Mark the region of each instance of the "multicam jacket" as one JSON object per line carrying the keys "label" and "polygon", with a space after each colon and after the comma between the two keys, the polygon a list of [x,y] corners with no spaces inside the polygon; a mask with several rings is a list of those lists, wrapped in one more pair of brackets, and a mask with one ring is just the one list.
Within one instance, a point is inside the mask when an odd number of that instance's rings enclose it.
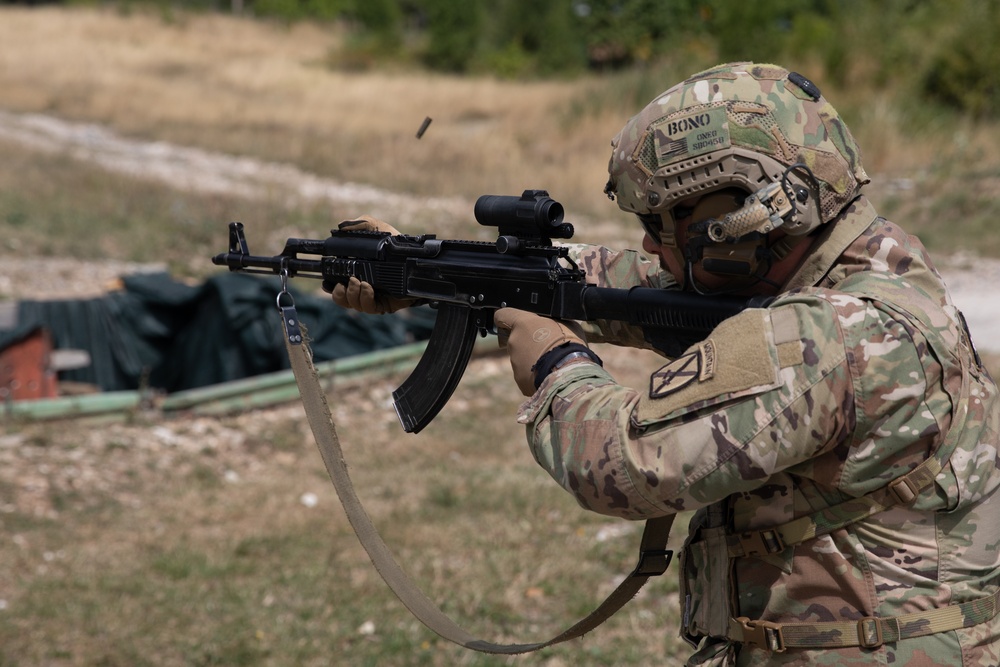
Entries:
{"label": "multicam jacket", "polygon": [[[736,665],[958,665],[983,667],[1000,665],[1000,469],[1000,406],[996,386],[979,361],[962,320],[920,243],[878,215],[862,196],[827,227],[808,258],[770,308],[749,310],[724,322],[705,340],[651,373],[650,385],[639,390],[621,386],[596,363],[570,364],[551,374],[518,413],[537,461],[587,509],[631,520],[695,510],[682,560],[683,635],[701,645],[689,664]],[[637,284],[669,287],[670,279],[636,254],[592,247],[574,249],[593,282],[622,287]],[[590,339],[644,347],[641,333],[606,324]]]}

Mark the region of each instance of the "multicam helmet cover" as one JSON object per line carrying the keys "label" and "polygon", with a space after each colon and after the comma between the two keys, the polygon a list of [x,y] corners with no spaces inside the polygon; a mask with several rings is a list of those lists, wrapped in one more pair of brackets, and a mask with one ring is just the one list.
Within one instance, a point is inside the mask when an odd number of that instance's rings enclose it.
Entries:
{"label": "multicam helmet cover", "polygon": [[[786,216],[785,233],[802,236],[835,217],[869,180],[862,165],[859,148],[845,124],[812,82],[802,76],[773,65],[734,62],[701,72],[661,94],[629,121],[614,140],[606,192],[623,210],[642,215],[663,215],[682,200],[735,186],[753,194],[769,184],[782,183],[794,201],[797,190],[800,215]],[[819,204],[805,201],[818,190]]]}

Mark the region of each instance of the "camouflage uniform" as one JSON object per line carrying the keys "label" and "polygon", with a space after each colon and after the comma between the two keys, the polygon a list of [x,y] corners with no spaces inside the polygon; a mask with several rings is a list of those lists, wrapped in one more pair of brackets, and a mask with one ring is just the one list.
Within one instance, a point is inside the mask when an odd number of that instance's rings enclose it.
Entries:
{"label": "camouflage uniform", "polygon": [[[519,412],[535,458],[586,509],[634,520],[697,509],[682,560],[683,634],[702,645],[689,664],[738,665],[1000,665],[1000,617],[996,616],[1000,578],[1000,473],[997,468],[1000,416],[996,386],[975,355],[962,319],[920,243],[880,217],[861,196],[824,229],[807,259],[771,308],[750,310],[723,323],[706,340],[651,374],[650,386],[641,391],[621,386],[598,364],[572,364],[551,374]],[[670,287],[673,279],[635,253],[579,246],[573,252],[594,283],[621,287],[635,285]],[[605,325],[591,330],[591,340],[645,347],[641,332]]]}

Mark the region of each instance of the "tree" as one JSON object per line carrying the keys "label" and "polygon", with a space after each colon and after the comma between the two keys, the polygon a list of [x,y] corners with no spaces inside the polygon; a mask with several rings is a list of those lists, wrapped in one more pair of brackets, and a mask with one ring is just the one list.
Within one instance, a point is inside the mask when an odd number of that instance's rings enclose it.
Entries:
{"label": "tree", "polygon": [[464,0],[458,3],[451,0],[424,0],[421,4],[426,17],[428,40],[424,56],[425,61],[430,67],[444,71],[457,72],[464,72],[476,54],[482,28],[482,0]]}

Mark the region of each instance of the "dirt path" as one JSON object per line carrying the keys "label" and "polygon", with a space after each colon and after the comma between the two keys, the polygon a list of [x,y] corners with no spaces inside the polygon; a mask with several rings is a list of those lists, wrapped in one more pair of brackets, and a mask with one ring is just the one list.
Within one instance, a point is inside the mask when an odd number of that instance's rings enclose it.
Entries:
{"label": "dirt path", "polygon": [[[292,165],[261,161],[161,142],[143,142],[123,137],[100,125],[69,122],[39,114],[16,114],[0,111],[0,138],[39,150],[90,162],[109,171],[133,177],[153,179],[182,190],[254,197],[263,192],[283,192],[306,201],[324,200],[361,209],[376,206],[396,212],[395,219],[410,218],[416,210],[438,209],[457,216],[468,215],[473,203],[457,198],[427,198],[390,192],[366,185],[333,181],[303,171]],[[977,344],[983,350],[1000,353],[1000,299],[991,293],[990,285],[1000,284],[1000,259],[944,258],[940,267],[957,305],[965,313]],[[53,282],[52,289],[65,289],[66,284],[76,285],[77,294],[87,294],[100,289],[124,270],[142,270],[134,265],[75,263],[71,260],[48,260],[54,264],[59,280]],[[39,284],[37,273],[20,269],[17,259],[8,259],[0,281],[0,293],[9,298],[43,298],[48,295],[46,284]]]}
{"label": "dirt path", "polygon": [[0,138],[41,151],[63,155],[92,163],[111,172],[133,177],[151,179],[181,190],[209,194],[224,194],[254,198],[270,192],[285,192],[304,201],[323,200],[366,207],[376,206],[397,209],[445,210],[460,215],[467,215],[472,203],[456,198],[418,197],[390,192],[368,185],[331,181],[303,171],[292,165],[262,161],[161,142],[140,141],[124,137],[98,124],[70,122],[40,114],[18,114],[0,111]]}

